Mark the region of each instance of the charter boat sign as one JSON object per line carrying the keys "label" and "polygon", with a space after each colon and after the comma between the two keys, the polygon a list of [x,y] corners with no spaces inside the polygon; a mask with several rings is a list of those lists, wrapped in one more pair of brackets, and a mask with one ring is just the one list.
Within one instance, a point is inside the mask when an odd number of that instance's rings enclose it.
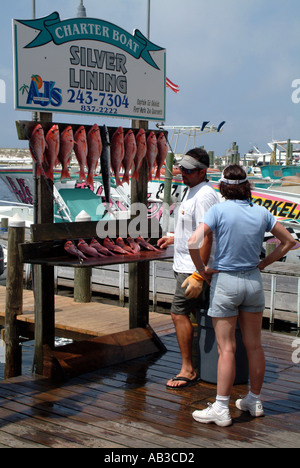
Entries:
{"label": "charter boat sign", "polygon": [[15,106],[16,110],[89,114],[144,120],[165,121],[165,110],[166,50],[150,42],[138,29],[132,34],[113,24],[99,19],[87,18],[76,18],[61,20],[58,13],[55,12],[46,17],[32,20],[13,20],[13,27]]}

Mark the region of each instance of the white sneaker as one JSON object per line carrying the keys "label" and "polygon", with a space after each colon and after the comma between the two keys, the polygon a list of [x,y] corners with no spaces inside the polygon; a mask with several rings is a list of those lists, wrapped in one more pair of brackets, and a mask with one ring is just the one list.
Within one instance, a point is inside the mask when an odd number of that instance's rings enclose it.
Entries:
{"label": "white sneaker", "polygon": [[194,411],[192,414],[193,418],[198,422],[206,424],[213,423],[214,423],[219,426],[224,427],[228,426],[232,424],[232,420],[230,415],[229,410],[225,410],[220,413],[217,413],[214,408],[212,404],[209,403],[207,408],[201,411]]}
{"label": "white sneaker", "polygon": [[264,412],[262,403],[260,400],[250,401],[249,402],[249,398],[245,397],[236,401],[236,406],[239,410],[244,411],[249,411],[252,417],[260,417],[264,416]]}

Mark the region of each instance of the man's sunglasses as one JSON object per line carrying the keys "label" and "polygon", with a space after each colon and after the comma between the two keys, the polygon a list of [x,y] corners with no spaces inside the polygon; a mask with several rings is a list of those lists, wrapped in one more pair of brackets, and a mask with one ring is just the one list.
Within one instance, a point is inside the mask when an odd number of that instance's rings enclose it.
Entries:
{"label": "man's sunglasses", "polygon": [[180,171],[185,173],[187,174],[191,174],[198,170],[197,168],[193,169],[187,169],[182,166],[179,165],[179,167]]}

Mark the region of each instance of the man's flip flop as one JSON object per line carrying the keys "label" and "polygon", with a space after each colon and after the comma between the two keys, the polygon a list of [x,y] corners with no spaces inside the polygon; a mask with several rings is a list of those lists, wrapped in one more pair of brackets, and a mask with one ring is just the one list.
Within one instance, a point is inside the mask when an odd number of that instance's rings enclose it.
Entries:
{"label": "man's flip flop", "polygon": [[177,381],[181,381],[186,382],[182,385],[178,386],[174,386],[166,385],[167,388],[171,389],[176,390],[188,387],[193,385],[200,381],[198,377],[197,377],[194,379],[189,379],[185,377],[178,376],[171,379],[173,382]]}

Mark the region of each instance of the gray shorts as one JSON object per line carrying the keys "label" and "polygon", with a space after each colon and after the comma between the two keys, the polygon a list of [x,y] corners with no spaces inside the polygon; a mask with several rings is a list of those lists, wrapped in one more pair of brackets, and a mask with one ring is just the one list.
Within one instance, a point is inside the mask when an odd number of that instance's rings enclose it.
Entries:
{"label": "gray shorts", "polygon": [[237,316],[240,311],[257,313],[258,312],[263,312],[265,308],[265,299],[260,270],[256,268],[248,271],[232,272],[220,272],[212,276],[210,298],[210,307],[208,313],[209,316],[223,318]]}
{"label": "gray shorts", "polygon": [[180,273],[174,272],[175,277],[176,281],[176,288],[171,308],[171,312],[177,315],[189,315],[194,311],[202,309],[208,310],[209,306],[209,295],[210,289],[209,285],[205,281],[203,284],[203,289],[199,297],[195,299],[186,299],[185,294],[186,288],[181,288],[182,283],[192,274]]}

